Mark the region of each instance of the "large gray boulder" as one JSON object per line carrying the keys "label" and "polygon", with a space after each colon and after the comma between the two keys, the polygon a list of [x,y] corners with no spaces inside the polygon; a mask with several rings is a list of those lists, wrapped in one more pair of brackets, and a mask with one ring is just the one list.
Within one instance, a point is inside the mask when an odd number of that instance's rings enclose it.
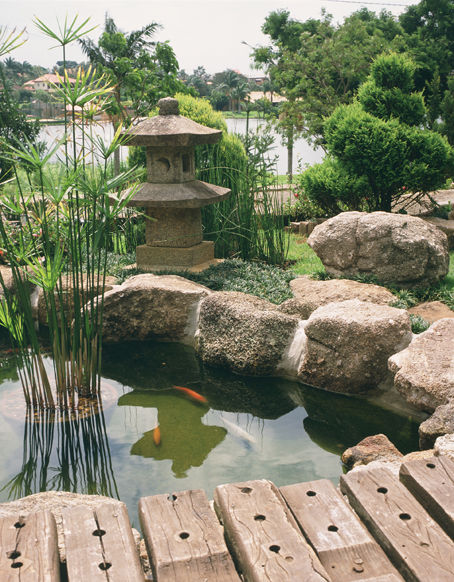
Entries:
{"label": "large gray boulder", "polygon": [[280,313],[276,305],[257,297],[238,292],[219,292],[206,297],[201,303],[198,334],[196,348],[203,361],[207,363],[226,367],[235,372],[248,375],[274,375],[279,363],[295,332],[299,320],[295,317]]}
{"label": "large gray boulder", "polygon": [[164,341],[179,341],[185,343],[192,343],[197,323],[197,310],[201,299],[212,293],[208,288],[190,281],[182,277],[171,275],[156,276],[151,274],[143,274],[132,277],[119,286],[106,293],[104,297],[103,326],[103,341],[110,343],[133,340],[154,339]]}
{"label": "large gray boulder", "polygon": [[315,280],[308,276],[300,276],[289,283],[294,296],[295,297],[284,302],[278,307],[282,312],[301,317],[303,319],[307,319],[317,308],[332,302],[336,302],[355,299],[382,305],[388,305],[396,300],[396,297],[389,291],[383,287],[377,285],[361,283],[356,281],[345,279]]}
{"label": "large gray boulder", "polygon": [[437,321],[426,331],[415,337],[409,346],[402,351],[393,355],[388,362],[389,368],[394,375],[394,385],[406,400],[421,410],[432,412],[439,406],[445,404],[454,397],[454,319],[446,318]]}
{"label": "large gray boulder", "polygon": [[433,225],[417,217],[383,212],[364,213],[360,212],[346,212],[328,220],[316,227],[308,239],[308,243],[320,258],[328,273],[337,276],[355,276],[361,274],[374,275],[381,283],[396,284],[403,287],[424,286],[435,284],[447,274],[449,266],[448,244],[446,235]]}
{"label": "large gray boulder", "polygon": [[408,345],[412,337],[409,314],[403,310],[356,300],[330,303],[313,312],[306,324],[305,331],[307,337],[306,352],[297,373],[302,382],[334,392],[351,393],[360,393],[376,387],[386,378],[388,358]]}

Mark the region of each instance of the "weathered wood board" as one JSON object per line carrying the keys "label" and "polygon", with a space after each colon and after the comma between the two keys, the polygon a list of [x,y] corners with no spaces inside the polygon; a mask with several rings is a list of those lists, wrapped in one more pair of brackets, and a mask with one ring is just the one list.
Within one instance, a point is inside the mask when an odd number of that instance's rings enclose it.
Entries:
{"label": "weathered wood board", "polygon": [[81,506],[62,510],[62,514],[66,551],[66,562],[69,582],[80,582],[86,580],[92,582],[143,582],[144,576],[132,532],[126,508],[123,506],[102,504],[97,509]]}
{"label": "weathered wood board", "polygon": [[291,510],[298,524],[316,552],[322,564],[329,574],[333,582],[368,581],[374,580],[403,581],[401,577],[378,545],[340,494],[330,480],[320,480],[281,487],[280,491]]}
{"label": "weathered wood board", "polygon": [[388,469],[378,468],[351,472],[341,477],[341,490],[348,496],[350,503],[395,565],[401,572],[406,580],[413,582],[446,582],[454,580],[454,544],[411,494]]}
{"label": "weathered wood board", "polygon": [[235,568],[224,539],[222,527],[210,505],[205,493],[201,490],[191,490],[169,495],[158,495],[141,499],[139,503],[139,517],[153,569],[157,582],[239,582],[240,578]]}
{"label": "weathered wood board", "polygon": [[401,481],[441,526],[452,539],[454,539],[454,461],[446,456],[409,462],[402,465],[399,476]]}
{"label": "weathered wood board", "polygon": [[23,518],[18,514],[16,516],[0,518],[0,582],[60,582],[60,569],[55,521],[52,514],[47,511],[40,511],[29,515]]}
{"label": "weathered wood board", "polygon": [[299,580],[307,582],[325,582],[331,580],[313,551],[303,537],[295,521],[277,488],[270,481],[260,480],[219,486],[215,489],[214,498],[216,511],[223,521],[225,534],[231,551],[240,570],[247,582],[287,582]]}

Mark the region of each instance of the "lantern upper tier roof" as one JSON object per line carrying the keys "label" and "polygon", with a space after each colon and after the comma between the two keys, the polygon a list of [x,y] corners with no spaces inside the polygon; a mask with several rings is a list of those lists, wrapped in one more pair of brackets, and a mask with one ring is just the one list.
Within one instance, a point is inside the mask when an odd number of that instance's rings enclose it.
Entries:
{"label": "lantern upper tier roof", "polygon": [[179,115],[178,100],[168,97],[158,101],[159,115],[143,120],[125,132],[123,134],[129,136],[126,145],[164,147],[185,147],[206,144],[215,144],[221,137],[222,131],[213,129],[197,123],[186,117]]}

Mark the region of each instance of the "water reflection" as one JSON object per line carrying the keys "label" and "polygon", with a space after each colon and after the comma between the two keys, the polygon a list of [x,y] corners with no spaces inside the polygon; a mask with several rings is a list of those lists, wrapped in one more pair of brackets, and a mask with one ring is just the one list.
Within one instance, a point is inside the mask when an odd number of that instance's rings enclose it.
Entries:
{"label": "water reflection", "polygon": [[155,443],[154,432],[154,427],[145,433],[131,448],[131,454],[158,460],[172,460],[172,473],[177,478],[185,478],[190,467],[198,467],[202,465],[209,453],[223,441],[227,433],[225,428],[218,426],[210,426],[203,424],[202,419],[209,410],[208,406],[193,402],[182,396],[166,392],[133,392],[123,395],[118,402],[118,406],[138,406],[146,408],[155,408],[157,412],[157,425],[160,429],[160,444]]}
{"label": "water reflection", "polygon": [[[211,411],[245,413],[254,419],[279,419],[297,408],[303,408],[306,412],[302,428],[314,443],[328,452],[337,455],[369,435],[385,432],[403,453],[417,448],[418,436],[418,420],[415,416],[396,413],[376,406],[365,399],[331,393],[293,382],[275,378],[247,378],[230,374],[223,370],[203,365],[191,348],[176,344],[157,344],[150,341],[126,346],[109,346],[104,355],[104,374],[137,390],[121,398],[119,404],[128,404],[136,406],[155,406],[150,402],[156,402],[164,410],[169,411],[168,421],[178,435],[181,429],[195,448],[202,416],[194,418],[193,437],[191,441],[190,417],[181,412],[185,427],[178,427],[179,406],[186,404],[190,408],[194,405],[172,392],[172,385],[186,386],[206,396]],[[209,414],[208,419],[226,430],[229,434],[238,436],[244,447],[249,440],[247,429],[219,415]],[[140,440],[141,446],[134,445],[132,453],[136,454],[148,442],[149,451],[155,451],[151,430],[147,437]],[[122,363],[126,354],[130,354],[131,365],[127,370]],[[177,459],[178,454],[166,450],[167,458]],[[149,393],[150,404],[144,404]],[[172,422],[172,406],[176,408]]]}
{"label": "water reflection", "polygon": [[9,499],[15,499],[39,492],[53,490],[105,495],[112,497],[119,497],[113,471],[104,415],[96,403],[87,402],[83,410],[77,411],[44,410],[26,415],[24,424],[22,462],[21,470],[2,487],[1,491],[7,492]]}

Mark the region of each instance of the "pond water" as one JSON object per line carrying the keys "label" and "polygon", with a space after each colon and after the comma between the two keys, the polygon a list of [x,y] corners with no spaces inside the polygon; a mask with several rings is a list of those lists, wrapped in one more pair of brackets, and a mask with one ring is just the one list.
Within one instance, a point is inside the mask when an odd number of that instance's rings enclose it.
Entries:
{"label": "pond water", "polygon": [[[0,462],[0,502],[48,489],[103,493],[118,497],[127,504],[131,518],[137,527],[137,504],[140,496],[179,491],[192,488],[203,488],[211,499],[217,484],[263,478],[271,479],[278,485],[324,478],[337,482],[342,470],[340,453],[366,436],[384,432],[403,453],[418,449],[417,420],[406,414],[398,414],[373,405],[365,399],[341,396],[280,379],[240,377],[202,364],[191,348],[176,344],[140,343],[105,347],[103,361],[103,383],[106,399],[103,413],[69,422],[45,422],[46,417],[25,422],[23,414],[15,413],[13,403],[21,400],[21,392],[13,357],[4,355],[0,360],[0,442],[4,444]],[[197,402],[173,386],[184,386],[206,397],[207,403]],[[158,445],[154,429],[159,425],[162,441]]]}
{"label": "pond water", "polygon": [[[304,139],[300,139],[295,142],[293,169],[296,173],[299,159],[303,165],[307,164],[312,165],[319,162],[323,159],[324,153],[321,148],[314,150]],[[287,150],[281,143],[279,135],[272,131],[271,134],[275,139],[274,144],[270,152],[270,158],[277,156],[276,168],[279,175],[285,174],[287,170]],[[51,144],[62,138],[65,128],[61,125],[47,125],[42,128],[39,138],[49,144]],[[107,143],[111,142],[113,135],[112,123],[102,123],[93,126],[92,130],[94,136],[100,136]],[[246,130],[246,119],[226,119],[228,130],[233,133],[245,134]],[[249,120],[249,131],[264,130],[265,126],[264,121],[255,118]],[[128,154],[128,147],[120,147],[120,156],[122,161],[126,161]],[[76,140],[81,140],[81,135],[79,131],[76,132]],[[55,155],[53,162],[58,158]]]}

